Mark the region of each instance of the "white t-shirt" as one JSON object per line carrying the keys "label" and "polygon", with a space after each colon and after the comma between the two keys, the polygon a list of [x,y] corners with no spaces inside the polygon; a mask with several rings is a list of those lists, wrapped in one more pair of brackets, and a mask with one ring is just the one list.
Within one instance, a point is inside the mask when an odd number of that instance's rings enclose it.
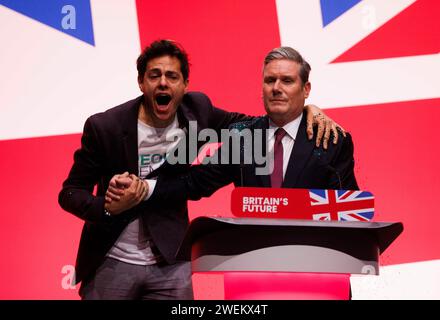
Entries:
{"label": "white t-shirt", "polygon": [[[154,128],[138,120],[138,167],[139,169],[138,176],[143,179],[151,172],[159,168],[165,162],[166,156],[178,143],[178,139],[170,139],[170,137],[175,137],[177,130],[181,130],[178,125],[177,116],[174,120],[167,128]],[[128,263],[139,265],[149,265],[154,264],[160,261],[162,257],[156,254],[157,251],[153,250],[154,244],[149,233],[147,228],[143,223],[141,215],[128,224],[106,256]],[[155,188],[155,181],[149,180],[149,192],[146,198],[147,200]]]}

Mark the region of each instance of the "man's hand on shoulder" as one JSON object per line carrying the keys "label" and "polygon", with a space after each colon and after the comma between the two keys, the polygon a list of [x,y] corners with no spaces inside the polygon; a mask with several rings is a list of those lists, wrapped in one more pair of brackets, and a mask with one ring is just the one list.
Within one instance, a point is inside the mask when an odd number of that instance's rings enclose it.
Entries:
{"label": "man's hand on shoulder", "polygon": [[345,138],[346,135],[345,130],[338,124],[325,114],[321,109],[314,105],[306,105],[305,108],[307,112],[307,132],[309,140],[313,138],[313,127],[318,126],[317,134],[316,139],[316,146],[319,147],[322,139],[324,149],[328,149],[328,142],[330,138],[331,133],[333,133],[333,143],[337,144],[339,136],[339,130]]}

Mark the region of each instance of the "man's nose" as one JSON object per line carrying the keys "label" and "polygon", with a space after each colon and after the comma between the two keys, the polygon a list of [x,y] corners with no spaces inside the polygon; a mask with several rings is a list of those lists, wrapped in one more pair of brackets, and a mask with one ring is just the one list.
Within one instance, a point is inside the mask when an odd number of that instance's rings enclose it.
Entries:
{"label": "man's nose", "polygon": [[281,92],[280,87],[280,80],[278,79],[274,82],[272,90],[274,95],[279,93]]}
{"label": "man's nose", "polygon": [[162,75],[160,79],[159,85],[162,87],[166,87],[167,85],[167,80],[165,75]]}

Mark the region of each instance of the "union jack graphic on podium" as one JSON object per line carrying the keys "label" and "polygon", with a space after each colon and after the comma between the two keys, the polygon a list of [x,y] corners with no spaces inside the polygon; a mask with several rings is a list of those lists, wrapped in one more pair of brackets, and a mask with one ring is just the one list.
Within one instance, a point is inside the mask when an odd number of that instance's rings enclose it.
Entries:
{"label": "union jack graphic on podium", "polygon": [[374,196],[369,192],[365,191],[343,190],[333,190],[311,189],[309,191],[311,204],[314,212],[312,215],[313,220],[330,221],[328,220],[341,221],[371,221],[374,215]]}

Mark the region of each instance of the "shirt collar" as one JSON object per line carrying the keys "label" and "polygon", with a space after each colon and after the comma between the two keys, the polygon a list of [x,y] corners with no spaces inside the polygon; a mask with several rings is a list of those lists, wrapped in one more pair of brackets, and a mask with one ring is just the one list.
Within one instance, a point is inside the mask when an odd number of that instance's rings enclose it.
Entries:
{"label": "shirt collar", "polygon": [[[282,127],[293,140],[295,140],[303,115],[303,113],[301,113],[298,117],[293,120]],[[274,136],[275,132],[279,127],[273,123],[271,119],[269,117],[269,129],[273,130],[269,130],[269,134],[268,136],[270,140],[273,136]]]}

